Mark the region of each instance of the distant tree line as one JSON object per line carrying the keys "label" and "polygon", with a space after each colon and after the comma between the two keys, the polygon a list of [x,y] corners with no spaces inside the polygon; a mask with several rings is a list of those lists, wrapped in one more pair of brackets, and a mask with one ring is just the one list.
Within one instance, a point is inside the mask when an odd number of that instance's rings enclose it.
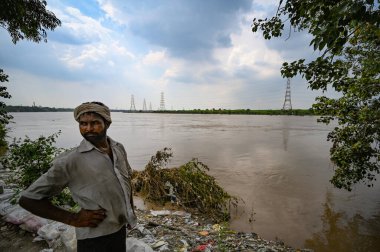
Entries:
{"label": "distant tree line", "polygon": [[73,109],[71,108],[59,108],[51,107],[33,106],[15,106],[7,105],[5,109],[6,109],[7,112],[64,112],[73,111]]}
{"label": "distant tree line", "polygon": [[261,110],[241,109],[195,109],[191,110],[176,110],[152,111],[155,113],[170,113],[193,114],[235,114],[258,115],[297,115],[301,116],[310,115],[315,115],[313,111],[309,109],[304,109],[282,110]]}
{"label": "distant tree line", "polygon": [[[216,109],[202,109],[180,110],[162,110],[148,111],[138,110],[134,111],[117,109],[111,109],[112,112],[142,113],[162,113],[185,114],[235,114],[258,115],[296,115],[300,116],[311,115],[316,115],[311,109],[304,109],[282,110],[263,110],[241,109]],[[53,107],[31,106],[11,106],[9,105],[5,107],[7,112],[69,112],[73,111],[73,108],[57,108]]]}

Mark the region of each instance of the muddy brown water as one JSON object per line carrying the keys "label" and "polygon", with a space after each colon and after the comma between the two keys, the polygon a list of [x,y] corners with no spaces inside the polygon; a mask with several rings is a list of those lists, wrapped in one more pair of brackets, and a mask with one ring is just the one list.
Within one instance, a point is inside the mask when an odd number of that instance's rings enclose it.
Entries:
{"label": "muddy brown water", "polygon": [[[215,177],[221,186],[230,193],[243,199],[244,203],[234,210],[230,226],[237,231],[255,232],[266,239],[282,239],[286,244],[299,248],[311,248],[317,251],[380,251],[380,183],[376,182],[372,189],[362,185],[357,185],[351,193],[333,188],[329,182],[333,172],[334,167],[329,160],[329,150],[331,143],[326,141],[327,134],[335,125],[317,124],[316,117],[231,115],[197,115],[130,113],[112,113],[113,122],[107,134],[125,145],[132,169],[142,170],[153,154],[164,147],[172,148],[174,156],[169,166],[177,166],[185,163],[195,157],[210,167],[210,175]],[[55,112],[53,113],[13,113],[15,123],[10,125],[11,129],[10,136],[22,137],[26,135],[33,138],[43,135],[48,135],[61,130],[57,143],[59,147],[67,148],[76,146],[81,140],[77,125],[70,112]]]}

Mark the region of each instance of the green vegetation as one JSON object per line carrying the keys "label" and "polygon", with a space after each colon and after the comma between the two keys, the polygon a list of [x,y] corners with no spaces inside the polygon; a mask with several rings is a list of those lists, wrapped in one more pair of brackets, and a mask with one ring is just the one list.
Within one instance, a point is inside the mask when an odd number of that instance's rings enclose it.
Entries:
{"label": "green vegetation", "polygon": [[[10,177],[8,178],[7,182],[16,186],[20,191],[25,189],[28,187],[51,167],[52,162],[56,155],[64,151],[62,149],[58,148],[53,145],[60,132],[58,132],[47,137],[41,136],[33,141],[27,137],[24,139],[14,139],[13,143],[9,145],[9,151],[6,156],[2,157],[1,162],[5,168],[9,168],[12,172]],[[74,203],[67,189],[52,200],[59,205],[67,205],[74,206]],[[16,194],[14,198],[18,198],[18,194]]]}
{"label": "green vegetation", "polygon": [[336,166],[334,175],[330,181],[337,187],[351,190],[353,184],[361,182],[367,184],[370,188],[380,171],[380,26],[379,9],[380,1],[368,0],[280,0],[275,16],[269,19],[253,19],[252,32],[262,31],[265,39],[281,36],[287,21],[289,26],[285,31],[307,31],[312,37],[310,44],[321,56],[309,62],[304,59],[300,59],[290,63],[286,62],[282,65],[281,73],[283,77],[291,78],[299,74],[306,79],[310,89],[326,91],[331,88],[340,94],[340,98],[330,98],[325,96],[317,97],[313,109],[316,114],[321,116],[319,121],[327,124],[336,119],[339,125],[328,136],[328,140],[333,143],[330,153],[331,159]]}
{"label": "green vegetation", "polygon": [[74,110],[75,109],[69,108],[61,108],[36,106],[14,106],[8,105],[7,107],[6,105],[6,110],[8,113],[11,112],[70,112]]}
{"label": "green vegetation", "polygon": [[[1,101],[0,102],[0,123],[5,130],[5,125],[9,123],[9,122],[13,117],[7,113],[6,109],[6,105],[5,102]],[[0,87],[0,96],[1,98],[10,99],[11,97],[11,95],[7,91],[7,87],[1,86]],[[5,74],[1,68],[0,70],[0,81],[1,83],[6,82],[8,82],[8,75]]]}
{"label": "green vegetation", "polygon": [[7,128],[6,130],[5,125],[1,124],[0,125],[0,157],[2,156],[7,152],[8,148],[8,144],[6,140],[7,132]]}
{"label": "green vegetation", "polygon": [[54,143],[60,132],[59,132],[47,137],[42,136],[33,141],[27,136],[23,141],[21,138],[17,140],[15,139],[9,147],[9,152],[6,158],[2,159],[4,166],[14,171],[10,182],[16,183],[21,189],[25,189],[50,168],[52,162],[55,156],[61,152],[61,150],[53,146]]}
{"label": "green vegetation", "polygon": [[163,204],[172,200],[186,209],[195,209],[216,221],[224,221],[229,219],[229,205],[236,206],[238,201],[237,198],[232,196],[227,193],[216,183],[215,179],[206,173],[209,169],[207,166],[196,159],[194,159],[178,168],[163,168],[172,156],[171,150],[166,148],[161,151],[158,151],[155,156],[152,156],[151,160],[142,172],[134,171],[132,178],[132,182],[135,192],[141,193],[143,197],[154,202]]}
{"label": "green vegetation", "polygon": [[15,45],[19,40],[27,39],[37,43],[41,41],[47,42],[47,34],[46,30],[53,30],[61,24],[60,20],[51,12],[46,9],[47,2],[39,0],[32,1],[28,0],[2,0],[0,4],[0,26],[6,29],[9,33],[12,39],[12,41]]}

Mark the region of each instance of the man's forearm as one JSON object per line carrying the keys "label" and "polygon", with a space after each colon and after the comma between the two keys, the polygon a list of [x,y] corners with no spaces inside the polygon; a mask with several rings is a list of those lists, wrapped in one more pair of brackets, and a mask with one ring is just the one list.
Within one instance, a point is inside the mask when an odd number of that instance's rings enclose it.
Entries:
{"label": "man's forearm", "polygon": [[41,217],[61,222],[72,226],[79,227],[96,227],[107,217],[106,210],[104,209],[90,210],[82,209],[77,213],[72,213],[68,211],[53,205],[48,199],[36,200],[25,197],[21,197],[19,201],[20,206],[21,206],[32,213]]}
{"label": "man's forearm", "polygon": [[25,197],[22,196],[19,201],[20,206],[24,208],[30,212],[38,216],[49,219],[61,222],[69,225],[73,225],[72,219],[73,220],[75,214],[63,209],[53,205],[48,199],[36,200]]}

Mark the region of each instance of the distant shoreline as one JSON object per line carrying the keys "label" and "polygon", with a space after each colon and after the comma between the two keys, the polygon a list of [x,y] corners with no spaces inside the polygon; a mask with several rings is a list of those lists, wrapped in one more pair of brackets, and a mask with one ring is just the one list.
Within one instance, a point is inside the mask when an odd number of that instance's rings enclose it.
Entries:
{"label": "distant shoreline", "polygon": [[[223,114],[254,115],[298,115],[302,116],[307,115],[317,115],[310,109],[304,109],[282,110],[268,110],[239,109],[202,109],[180,110],[153,110],[149,111],[141,110],[135,110],[111,109],[112,112],[135,113],[158,113],[181,114]],[[71,112],[75,109],[71,108],[58,108],[52,107],[30,106],[6,106],[5,110],[8,112]]]}

